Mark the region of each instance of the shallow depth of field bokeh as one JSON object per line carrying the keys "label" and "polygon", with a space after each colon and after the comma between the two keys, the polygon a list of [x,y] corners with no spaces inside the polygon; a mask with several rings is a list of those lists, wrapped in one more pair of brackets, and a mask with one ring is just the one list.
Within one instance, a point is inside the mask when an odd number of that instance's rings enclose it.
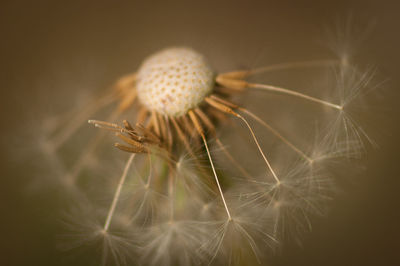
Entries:
{"label": "shallow depth of field bokeh", "polygon": [[[32,164],[33,158],[25,152],[34,147],[24,147],[30,132],[41,123],[46,114],[61,113],[90,93],[106,88],[122,75],[136,69],[144,57],[156,50],[173,45],[191,46],[206,54],[215,68],[223,71],[266,64],[324,58],[330,56],[323,30],[333,26],[350,15],[357,26],[375,24],[364,44],[358,44],[355,63],[361,66],[373,65],[378,69],[377,81],[383,83],[368,114],[359,118],[379,147],[375,149],[367,145],[367,152],[357,164],[357,170],[349,169],[350,180],[343,180],[342,190],[333,203],[331,210],[326,216],[314,219],[314,230],[304,235],[301,249],[295,242],[286,246],[270,260],[270,265],[396,265],[400,222],[398,211],[400,199],[396,189],[400,185],[397,157],[399,145],[398,102],[400,95],[398,73],[400,38],[397,32],[400,24],[397,12],[400,8],[396,1],[304,1],[211,1],[192,2],[166,1],[120,3],[85,1],[63,3],[59,1],[10,1],[1,4],[0,14],[1,50],[0,76],[2,81],[0,113],[2,137],[1,163],[2,167],[0,231],[2,235],[0,265],[87,265],[97,259],[83,248],[80,253],[61,252],[58,248],[62,226],[56,213],[67,204],[57,196],[61,192],[40,181],[40,177],[31,178],[39,173],[44,174],[45,165]],[[275,80],[284,80],[292,89],[300,82],[304,88],[308,81],[300,76],[287,76],[280,74]],[[289,114],[295,109],[288,107]]]}

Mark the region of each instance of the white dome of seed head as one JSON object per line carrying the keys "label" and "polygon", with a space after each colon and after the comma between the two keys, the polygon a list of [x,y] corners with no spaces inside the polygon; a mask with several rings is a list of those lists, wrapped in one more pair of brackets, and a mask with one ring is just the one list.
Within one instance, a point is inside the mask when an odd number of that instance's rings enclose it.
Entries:
{"label": "white dome of seed head", "polygon": [[158,52],[147,58],[142,64],[138,72],[137,81],[137,91],[140,102],[150,110],[169,116],[180,116],[186,114],[190,109],[199,105],[212,90],[214,85],[214,74],[210,67],[203,56],[192,49],[183,47],[181,48],[169,48]]}

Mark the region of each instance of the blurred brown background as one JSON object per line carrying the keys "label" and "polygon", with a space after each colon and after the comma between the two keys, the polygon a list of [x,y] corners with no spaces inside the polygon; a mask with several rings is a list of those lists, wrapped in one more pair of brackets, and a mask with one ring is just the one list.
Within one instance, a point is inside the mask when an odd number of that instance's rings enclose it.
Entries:
{"label": "blurred brown background", "polygon": [[372,107],[374,114],[369,122],[370,134],[379,145],[379,149],[369,149],[363,163],[366,167],[338,198],[328,216],[314,221],[314,231],[305,236],[302,249],[295,245],[286,247],[269,262],[274,265],[400,265],[399,251],[400,247],[400,181],[398,157],[399,151],[399,94],[400,4],[396,1],[273,1],[31,1],[2,1],[0,5],[0,62],[1,98],[0,110],[2,146],[0,161],[2,176],[0,190],[0,265],[79,265],[80,259],[73,259],[56,249],[58,227],[53,212],[63,206],[48,193],[27,193],[25,185],[38,168],[31,167],[29,154],[17,153],[29,135],[32,124],[38,124],[47,113],[65,111],[81,91],[107,87],[119,76],[135,69],[146,55],[160,48],[172,45],[188,45],[206,53],[215,67],[220,71],[263,63],[268,60],[279,62],[323,58],[330,55],[321,43],[323,29],[352,14],[354,21],[376,21],[375,27],[357,55],[358,64],[374,64],[379,70],[378,79],[385,81],[381,94],[380,104]]}

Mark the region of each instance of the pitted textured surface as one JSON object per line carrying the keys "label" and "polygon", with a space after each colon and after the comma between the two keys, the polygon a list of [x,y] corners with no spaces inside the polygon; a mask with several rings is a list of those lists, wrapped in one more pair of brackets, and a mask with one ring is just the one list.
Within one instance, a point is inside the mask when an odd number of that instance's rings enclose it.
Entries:
{"label": "pitted textured surface", "polygon": [[183,48],[170,48],[160,51],[145,59],[138,72],[137,88],[139,100],[149,109],[170,116],[180,116],[186,114],[190,109],[199,105],[212,90],[214,85],[214,74],[210,67],[202,55],[191,49]]}

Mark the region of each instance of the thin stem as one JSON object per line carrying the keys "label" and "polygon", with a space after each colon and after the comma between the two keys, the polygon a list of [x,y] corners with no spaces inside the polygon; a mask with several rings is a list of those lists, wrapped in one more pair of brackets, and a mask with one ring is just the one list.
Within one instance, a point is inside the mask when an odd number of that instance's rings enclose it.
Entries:
{"label": "thin stem", "polygon": [[254,69],[248,71],[248,75],[255,75],[261,73],[284,70],[295,68],[314,67],[328,67],[340,64],[340,60],[332,60],[326,59],[328,60],[315,60],[307,61],[295,62],[291,62],[281,63]]}
{"label": "thin stem", "polygon": [[124,170],[119,182],[116,192],[115,192],[113,200],[106,219],[104,226],[104,231],[108,231],[111,221],[112,218],[114,214],[116,206],[120,196],[122,188],[125,182],[128,171],[136,154],[132,153],[134,154],[131,154],[124,168]]}
{"label": "thin stem", "polygon": [[196,129],[190,122],[188,116],[185,115],[181,117],[181,121],[182,125],[185,130],[189,135],[191,140],[195,141],[195,143],[200,145],[200,142],[198,138],[197,139],[197,134],[198,134]]}
{"label": "thin stem", "polygon": [[205,113],[199,108],[195,108],[194,110],[196,114],[197,114],[200,119],[204,124],[209,131],[212,137],[216,137],[216,131],[215,127],[211,121]]}
{"label": "thin stem", "polygon": [[170,199],[170,221],[171,223],[174,219],[174,211],[175,207],[174,198],[174,187],[175,183],[173,173],[172,175],[172,171],[170,171],[168,182],[168,192]]}
{"label": "thin stem", "polygon": [[230,153],[225,147],[222,142],[221,142],[219,138],[216,138],[216,142],[218,146],[222,149],[225,155],[232,163],[246,178],[251,179],[251,177],[250,175],[241,165]]}
{"label": "thin stem", "polygon": [[280,181],[272,167],[262,149],[251,127],[245,118],[243,117],[239,114],[237,114],[237,118],[238,116],[246,125],[250,131],[258,149],[268,167],[277,183],[278,185],[280,182]]}
{"label": "thin stem", "polygon": [[229,220],[233,220],[229,210],[224,196],[219,181],[213,162],[208,146],[207,141],[203,132],[203,130],[196,116],[193,112],[194,111],[189,111],[189,115],[191,119],[202,139],[206,149],[207,153],[216,183],[226,211],[228,216]]}
{"label": "thin stem", "polygon": [[321,104],[327,106],[340,110],[344,109],[343,108],[342,106],[325,101],[302,93],[283,88],[275,86],[263,84],[253,83],[248,83],[247,86],[249,88],[259,89],[264,90],[277,92],[294,96],[301,98]]}
{"label": "thin stem", "polygon": [[219,182],[216,172],[211,156],[206,139],[205,138],[204,134],[201,134],[201,136],[205,146],[212,170],[221,196],[222,200],[228,216],[229,220],[232,220],[231,214],[230,213],[225,199]]}
{"label": "thin stem", "polygon": [[218,137],[216,137],[216,132],[215,127],[211,121],[207,116],[200,108],[196,108],[195,111],[198,116],[199,116],[200,120],[204,123],[215,139],[217,144],[223,151],[226,156],[239,170],[242,174],[248,178],[250,178],[250,176],[248,172],[237,162],[225,147],[222,143]]}
{"label": "thin stem", "polygon": [[152,162],[151,155],[152,154],[148,153],[149,165],[149,172],[147,181],[145,185],[146,188],[149,188],[151,182],[152,174]]}
{"label": "thin stem", "polygon": [[215,108],[221,111],[235,116],[241,119],[246,125],[250,131],[254,141],[255,141],[256,145],[264,160],[272,174],[278,185],[279,183],[280,185],[280,181],[275,172],[271,166],[260,145],[251,127],[245,118],[231,109],[230,107],[220,102],[216,101],[210,97],[206,97],[205,100],[206,102]]}
{"label": "thin stem", "polygon": [[196,157],[190,145],[188,140],[187,140],[186,136],[183,132],[179,125],[174,117],[171,117],[171,120],[177,134],[180,139],[183,143],[186,149],[190,155],[194,158],[196,158]]}
{"label": "thin stem", "polygon": [[311,163],[312,161],[312,159],[303,152],[287,139],[284,137],[275,129],[259,117],[250,111],[244,108],[240,107],[238,109],[245,113],[254,119],[270,131],[276,136],[283,142],[305,159],[309,162]]}

